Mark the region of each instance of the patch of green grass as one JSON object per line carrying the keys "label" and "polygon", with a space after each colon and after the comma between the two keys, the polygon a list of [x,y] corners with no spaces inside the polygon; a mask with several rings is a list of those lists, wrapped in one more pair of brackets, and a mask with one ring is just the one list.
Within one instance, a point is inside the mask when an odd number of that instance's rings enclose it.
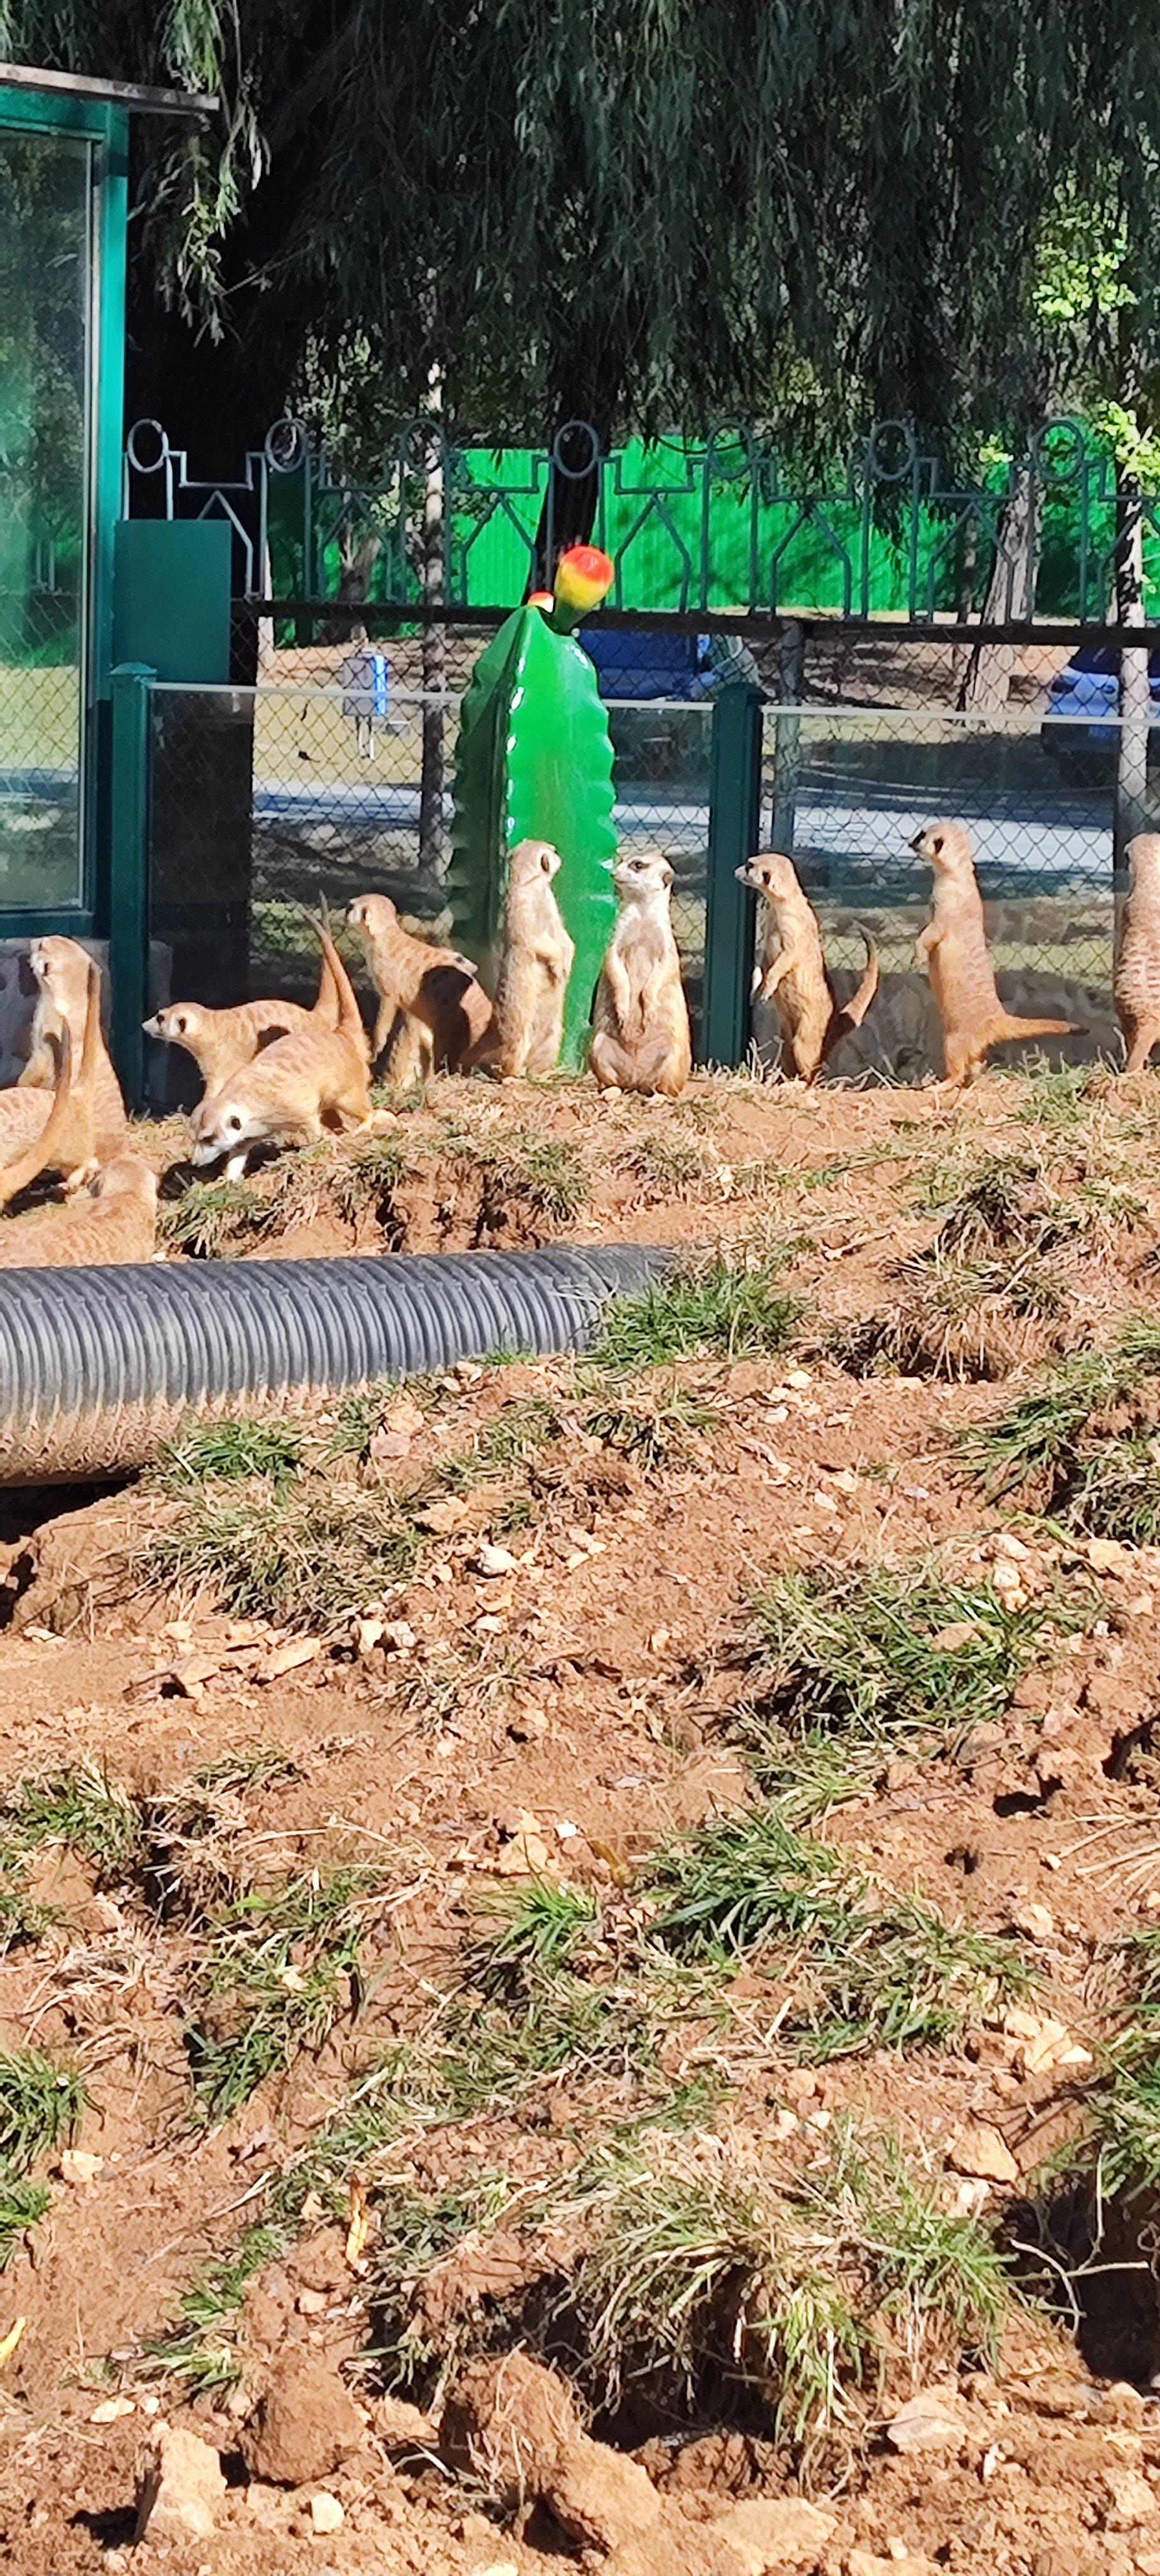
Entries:
{"label": "patch of green grass", "polygon": [[697,1436],[712,1433],[721,1418],[717,1407],[674,1386],[597,1407],[583,1415],[583,1429],[605,1446],[632,1460],[647,1475],[686,1463],[697,1455]]}
{"label": "patch of green grass", "polygon": [[928,2376],[935,2361],[993,2352],[1008,2300],[1002,2264],[975,2221],[948,2216],[890,2134],[867,2138],[842,2121],[825,2156],[793,2181],[766,2165],[733,2159],[715,2140],[685,2142],[660,2134],[630,2150],[597,2148],[581,2169],[572,2196],[590,2242],[565,2290],[586,2392],[594,2407],[613,2412],[630,2386],[695,2415],[702,2390],[728,2381],[765,2390],[776,2436],[801,2445],[873,2404],[888,2365],[901,2352]]}
{"label": "patch of green grass", "polygon": [[171,1247],[195,1259],[227,1258],[244,1242],[268,1230],[271,1215],[269,1200],[251,1183],[243,1180],[192,1180],[178,1200],[162,1200],[158,1213],[158,1241],[162,1247]]}
{"label": "patch of green grass", "polygon": [[632,1370],[709,1354],[735,1360],[780,1351],[792,1337],[801,1312],[801,1302],[775,1285],[783,1262],[774,1258],[752,1267],[736,1266],[719,1257],[696,1269],[678,1269],[651,1283],[636,1297],[613,1300],[605,1310],[601,1336],[591,1356],[597,1365],[616,1370]]}
{"label": "patch of green grass", "polygon": [[0,2272],[6,2269],[24,2235],[39,2223],[50,2206],[51,2195],[46,2185],[11,2179],[0,2175]]}
{"label": "patch of green grass", "polygon": [[182,2376],[193,2396],[229,2388],[241,2376],[241,2365],[226,2328],[242,2307],[248,2282],[283,2250],[287,2239],[285,2229],[263,2223],[248,2230],[234,2254],[207,2262],[179,2303],[179,2319],[168,2332],[144,2343],[146,2362]]}
{"label": "patch of green grass", "polygon": [[13,1786],[0,1808],[0,1851],[21,1855],[54,1841],[82,1855],[97,1867],[101,1883],[113,1882],[132,1870],[139,1856],[143,1837],[143,1815],[128,1791],[93,1763],[29,1774]]}
{"label": "patch of green grass", "polygon": [[26,2175],[34,2163],[70,2136],[85,2106],[85,2090],[80,2076],[59,2066],[40,2050],[30,2049],[0,2056],[0,2164],[5,2180]]}
{"label": "patch of green grass", "polygon": [[474,1130],[457,1121],[448,1121],[443,1130],[443,1145],[451,1159],[480,1172],[484,1187],[483,1215],[485,1222],[502,1219],[503,1202],[509,1198],[520,1202],[530,1213],[560,1227],[570,1224],[589,1200],[591,1183],[587,1166],[578,1151],[564,1140],[532,1130]]}
{"label": "patch of green grass", "polygon": [[969,1427],[957,1446],[991,1499],[1017,1494],[1071,1530],[1145,1544],[1160,1536],[1160,1327],[1142,1317],[1126,1327],[1108,1349],[1083,1351],[1048,1373],[994,1421]]}
{"label": "patch of green grass", "polygon": [[1027,1098],[1008,1114],[1024,1123],[1051,1129],[1073,1128],[1092,1104],[1099,1069],[1084,1065],[1051,1065],[1041,1055],[1030,1059],[1023,1069],[1028,1077]]}
{"label": "patch of green grass", "polygon": [[677,1133],[642,1135],[620,1156],[618,1167],[638,1179],[643,1185],[646,1203],[675,1196],[685,1196],[712,1179],[716,1167],[712,1158],[702,1147]]}
{"label": "patch of green grass", "polygon": [[210,1484],[194,1490],[179,1524],[159,1531],[138,1562],[143,1578],[156,1584],[210,1590],[221,1607],[241,1616],[258,1616],[295,1630],[325,1630],[413,1572],[420,1550],[419,1534],[401,1504],[387,1490],[338,1487],[319,1477],[273,1493],[263,1481],[241,1492]]}
{"label": "patch of green grass", "polygon": [[189,1973],[190,2011],[184,2035],[199,2109],[205,2120],[220,2123],[233,2115],[268,2075],[284,2071],[303,2048],[318,2048],[356,1991],[365,1929],[365,1899],[374,1882],[373,1873],[348,1870],[323,1883],[311,1875],[241,1892],[217,1911]]}
{"label": "patch of green grass", "polygon": [[475,1980],[486,1995],[526,1999],[531,1988],[570,1964],[579,1946],[589,1937],[600,1916],[596,1900],[588,1891],[551,1879],[534,1879],[514,1890],[493,1892],[480,1907],[480,1921],[488,1928],[473,1952]]}
{"label": "patch of green grass", "polygon": [[[1006,1708],[1015,1684],[1036,1658],[1046,1624],[1067,1623],[1067,1607],[1053,1598],[1011,1611],[988,1582],[950,1581],[933,1559],[915,1568],[896,1570],[882,1566],[774,1574],[753,1600],[752,1653],[760,1684],[762,1717],[796,1742],[836,1735],[845,1750],[868,1739],[882,1748],[903,1735],[921,1737],[937,1726],[939,1739]],[[1070,1618],[1080,1625],[1081,1604],[1072,1602]]]}
{"label": "patch of green grass", "polygon": [[360,1140],[335,1160],[328,1191],[338,1215],[353,1225],[370,1213],[381,1228],[390,1228],[394,1212],[394,1195],[408,1167],[401,1142],[390,1136],[370,1136]]}
{"label": "patch of green grass", "polygon": [[438,1472],[438,1483],[454,1492],[464,1492],[481,1483],[508,1478],[526,1466],[562,1432],[560,1410],[542,1397],[514,1398],[478,1431],[471,1449],[442,1460]]}
{"label": "patch of green grass", "polygon": [[231,1420],[201,1421],[191,1416],[162,1450],[158,1478],[165,1492],[183,1494],[191,1485],[263,1478],[280,1490],[292,1482],[301,1468],[305,1443],[304,1427],[300,1424],[239,1417]]}
{"label": "patch of green grass", "polygon": [[778,2032],[782,2044],[814,2063],[883,2046],[899,2050],[944,2042],[980,2019],[999,1997],[1027,1991],[1027,1970],[1012,1946],[951,1925],[915,1896],[875,1890],[839,1853],[795,1834],[774,1808],[708,1826],[667,1848],[651,1866],[644,1886],[655,1908],[651,1937],[680,1959],[728,1968],[742,1958],[757,1959],[783,1990]]}

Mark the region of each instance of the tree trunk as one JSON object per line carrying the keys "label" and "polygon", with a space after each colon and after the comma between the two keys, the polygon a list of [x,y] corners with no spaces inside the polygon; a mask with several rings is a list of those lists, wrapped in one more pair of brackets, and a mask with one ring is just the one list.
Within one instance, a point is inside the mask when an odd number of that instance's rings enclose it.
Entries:
{"label": "tree trunk", "polygon": [[[423,692],[419,862],[422,869],[441,876],[445,862],[443,807],[445,767],[444,717],[447,659],[447,629],[441,619],[424,624],[421,647],[421,667]],[[430,610],[444,603],[445,457],[442,424],[442,375],[434,366],[430,376],[431,420],[425,467],[421,559],[423,601]]]}
{"label": "tree trunk", "polygon": [[[1116,773],[1114,825],[1114,867],[1117,877],[1126,871],[1126,849],[1131,838],[1148,827],[1147,774],[1151,704],[1147,646],[1122,651],[1119,690],[1120,732]],[[1146,628],[1143,588],[1143,522],[1138,481],[1122,472],[1117,477],[1117,540],[1115,580],[1117,621],[1126,628]]]}
{"label": "tree trunk", "polygon": [[[1039,482],[1026,459],[1014,469],[1011,487],[1000,514],[995,555],[981,614],[983,627],[1030,620],[1033,611],[1043,502]],[[1018,647],[1006,644],[990,645],[981,641],[973,650],[959,705],[982,714],[1006,709]]]}

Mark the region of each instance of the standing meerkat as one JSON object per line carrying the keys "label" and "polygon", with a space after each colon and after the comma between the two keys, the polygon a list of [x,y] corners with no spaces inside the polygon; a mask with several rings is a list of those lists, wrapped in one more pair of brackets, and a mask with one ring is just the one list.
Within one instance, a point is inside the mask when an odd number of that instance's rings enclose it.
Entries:
{"label": "standing meerkat", "polygon": [[[312,1009],[284,1000],[260,999],[218,1010],[189,1001],[167,1005],[143,1023],[145,1033],[156,1040],[178,1046],[193,1057],[202,1075],[206,1096],[213,1092],[278,1038],[335,1029],[340,1017],[340,1000],[332,969],[324,953],[321,963],[318,995]],[[369,1062],[369,1049],[364,1032],[361,1041]]]}
{"label": "standing meerkat", "polygon": [[87,958],[88,998],[80,1060],[77,1065],[69,1019],[63,1018],[59,1032],[50,1043],[57,1067],[52,1095],[33,1087],[16,1086],[0,1094],[0,1208],[5,1206],[44,1171],[60,1172],[67,1190],[79,1188],[98,1168],[97,1114],[99,1105],[98,1082],[103,1045],[100,1020],[100,975],[95,961]]}
{"label": "standing meerkat", "polygon": [[[53,935],[33,941],[29,959],[38,987],[28,1059],[16,1087],[51,1092],[56,1080],[57,1042],[65,1022],[69,1028],[75,1065],[82,1057],[89,1011],[91,957],[88,951],[76,941]],[[104,1162],[123,1150],[128,1134],[123,1098],[98,1019],[87,1085],[93,1106],[97,1155]]]}
{"label": "standing meerkat", "polygon": [[511,854],[503,946],[492,1021],[473,1054],[473,1062],[490,1064],[502,1079],[552,1072],[560,1058],[567,987],[576,949],[562,921],[552,885],[561,865],[560,854],[548,842],[526,839]]}
{"label": "standing meerkat", "polygon": [[674,872],[662,852],[642,852],[620,858],[613,872],[619,903],[618,918],[597,989],[589,1063],[599,1088],[677,1096],[686,1084],[691,1067],[690,1027],[679,958],[671,923],[670,900]]}
{"label": "standing meerkat", "polygon": [[867,949],[867,963],[861,981],[847,1003],[839,1006],[826,962],[819,920],[800,884],[792,861],[782,853],[760,853],[735,872],[739,881],[763,900],[765,939],[753,976],[752,995],[775,1003],[782,1034],[782,1072],[811,1084],[842,1037],[862,1024],[879,988],[880,968],[877,949],[866,931],[860,932]]}
{"label": "standing meerkat", "polygon": [[199,1104],[192,1117],[193,1161],[199,1167],[225,1159],[226,1178],[241,1177],[253,1146],[269,1142],[314,1142],[325,1129],[339,1132],[367,1127],[372,1117],[365,1038],[356,997],[325,924],[317,924],[318,932],[338,996],[340,1018],[335,1029],[319,1027],[277,1038]]}
{"label": "standing meerkat", "polygon": [[0,1229],[0,1268],[9,1269],[111,1265],[151,1260],[156,1245],[157,1177],[139,1156],[124,1153],[101,1170],[88,1191],[69,1205],[20,1219]]}
{"label": "standing meerkat", "polygon": [[372,1061],[377,1064],[390,1043],[387,1071],[394,1081],[418,1080],[434,1069],[458,1070],[479,1046],[491,1023],[492,1005],[471,963],[457,953],[416,938],[402,928],[394,902],[382,894],[367,894],[350,902],[345,919],[362,944],[379,1003],[372,1045]]}
{"label": "standing meerkat", "polygon": [[1126,1073],[1140,1072],[1160,1037],[1160,834],[1149,833],[1136,836],[1127,846],[1131,885],[1124,907],[1113,979],[1114,1000],[1126,1047]]}
{"label": "standing meerkat", "polygon": [[917,834],[910,846],[928,861],[934,872],[932,917],[916,943],[916,962],[925,965],[943,1025],[946,1080],[965,1089],[980,1070],[991,1046],[1006,1040],[1072,1033],[1078,1024],[1055,1018],[1021,1018],[1008,1013],[999,997],[988,946],[970,839],[963,825],[940,821]]}

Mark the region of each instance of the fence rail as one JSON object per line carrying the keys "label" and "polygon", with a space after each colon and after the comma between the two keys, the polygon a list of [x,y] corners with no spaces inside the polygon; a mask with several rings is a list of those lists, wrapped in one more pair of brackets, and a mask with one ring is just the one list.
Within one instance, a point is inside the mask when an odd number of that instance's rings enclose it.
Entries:
{"label": "fence rail", "polygon": [[610,606],[626,611],[773,616],[826,612],[846,618],[1027,624],[1047,617],[1097,625],[1106,619],[1117,556],[1135,529],[1142,541],[1145,608],[1160,603],[1160,493],[1120,493],[1113,453],[1074,418],[1048,422],[1020,453],[971,480],[947,475],[904,421],[877,425],[843,473],[812,481],[790,475],[771,444],[748,429],[727,424],[699,443],[674,439],[603,453],[594,431],[575,423],[549,448],[492,448],[453,441],[441,419],[419,420],[403,430],[374,469],[351,475],[294,420],[278,421],[233,478],[200,479],[157,421],[137,422],[128,437],[124,474],[126,515],[225,518],[234,533],[238,593],[317,605],[341,598],[457,612],[514,601],[556,556],[556,527],[573,516],[567,494],[580,481],[590,488],[593,534],[616,566]]}

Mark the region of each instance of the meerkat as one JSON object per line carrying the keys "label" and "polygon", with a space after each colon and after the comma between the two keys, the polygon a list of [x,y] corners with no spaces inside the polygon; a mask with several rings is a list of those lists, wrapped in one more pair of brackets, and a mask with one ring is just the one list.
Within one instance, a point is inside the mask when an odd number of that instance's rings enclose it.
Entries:
{"label": "meerkat", "polygon": [[124,1153],[100,1171],[87,1192],[68,1205],[12,1222],[0,1231],[0,1268],[90,1267],[150,1261],[155,1250],[158,1189],[155,1175],[139,1156]]}
{"label": "meerkat", "polygon": [[362,944],[379,1003],[372,1043],[372,1061],[377,1064],[386,1053],[388,1075],[397,1082],[419,1079],[434,1069],[457,1070],[475,1053],[490,1026],[493,1008],[472,964],[456,952],[427,943],[402,929],[394,903],[382,894],[368,894],[351,901],[345,919]]}
{"label": "meerkat", "polygon": [[1123,912],[1113,978],[1114,1000],[1126,1047],[1126,1073],[1142,1071],[1160,1036],[1160,834],[1148,833],[1136,836],[1126,847],[1131,883]]}
{"label": "meerkat", "polygon": [[782,1033],[782,1071],[811,1084],[842,1037],[862,1024],[878,989],[881,971],[876,947],[866,932],[860,932],[867,949],[867,964],[860,984],[845,1006],[838,1004],[826,961],[819,919],[802,889],[792,862],[784,853],[761,853],[735,872],[739,882],[762,897],[766,920],[766,940],[752,977],[752,997],[774,1001]]}
{"label": "meerkat", "polygon": [[[162,1042],[176,1045],[192,1056],[201,1073],[207,1097],[278,1038],[335,1029],[340,1017],[339,995],[330,963],[323,955],[317,999],[311,1009],[284,1000],[260,999],[220,1010],[187,1001],[163,1007],[142,1024],[146,1034]],[[369,1062],[369,1049],[359,1016],[360,1041]]]}
{"label": "meerkat", "polygon": [[[32,942],[30,962],[38,987],[28,1060],[19,1077],[18,1087],[51,1092],[56,1079],[57,1045],[64,1023],[69,1026],[75,1062],[84,1047],[89,1002],[91,957],[80,943],[58,936],[48,936]],[[118,1080],[98,1020],[89,1086],[93,1105],[97,1153],[102,1162],[110,1159],[124,1149],[128,1132],[126,1114]]]}
{"label": "meerkat", "polygon": [[677,1096],[683,1088],[691,1070],[690,1028],[679,958],[670,920],[671,866],[660,851],[623,856],[613,871],[620,909],[597,989],[589,1065],[600,1088]]}
{"label": "meerkat", "polygon": [[974,1080],[992,1046],[1007,1040],[1072,1033],[1078,1025],[1058,1018],[1020,1018],[1007,1012],[998,994],[988,946],[970,839],[963,825],[941,821],[917,833],[910,846],[928,861],[934,872],[932,919],[916,941],[916,963],[925,965],[943,1025],[945,1073],[948,1083],[965,1088]]}
{"label": "meerkat", "polygon": [[562,1044],[565,998],[576,950],[559,913],[552,882],[561,865],[560,855],[549,843],[529,839],[518,844],[511,854],[502,955],[491,1024],[472,1054],[471,1062],[488,1064],[503,1079],[548,1073],[558,1064]]}
{"label": "meerkat", "polygon": [[103,1045],[100,1022],[100,976],[95,961],[86,957],[88,997],[80,1062],[74,1078],[74,1044],[68,1017],[62,1019],[59,1033],[51,1042],[57,1068],[52,1094],[18,1085],[0,1095],[0,1207],[4,1207],[44,1171],[60,1172],[67,1191],[79,1188],[98,1168],[97,1132],[98,1082]]}
{"label": "meerkat", "polygon": [[267,1142],[313,1142],[324,1132],[366,1128],[372,1117],[365,1039],[356,997],[325,924],[316,925],[338,994],[340,1017],[335,1029],[316,1028],[278,1038],[198,1105],[192,1117],[193,1162],[200,1167],[226,1158],[225,1177],[240,1178],[254,1145]]}

